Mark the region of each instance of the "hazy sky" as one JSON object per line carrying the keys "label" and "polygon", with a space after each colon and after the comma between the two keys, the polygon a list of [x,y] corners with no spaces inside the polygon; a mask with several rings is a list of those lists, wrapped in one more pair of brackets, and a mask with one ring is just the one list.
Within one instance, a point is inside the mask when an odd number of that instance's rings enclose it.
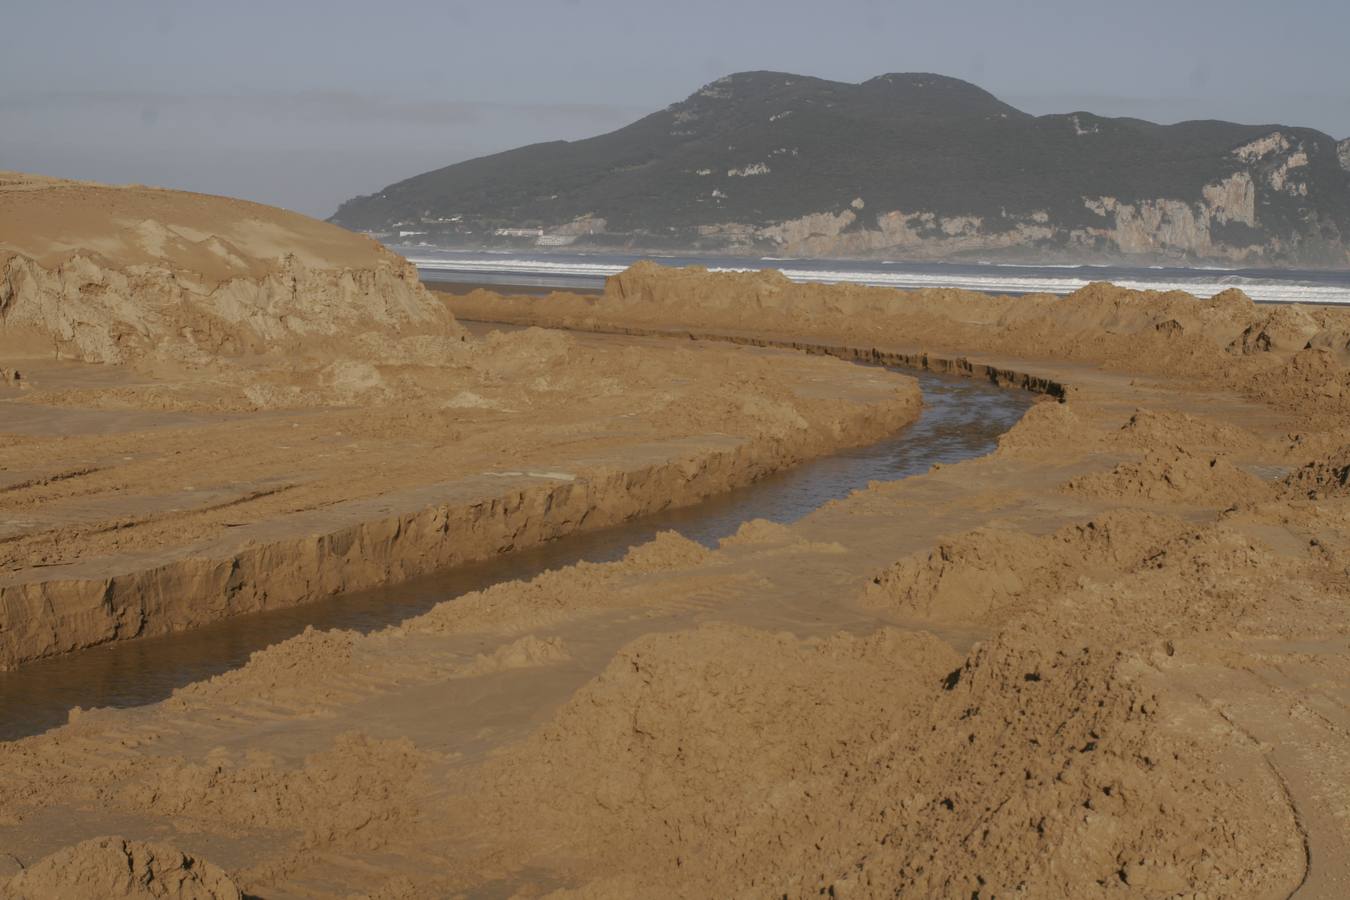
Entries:
{"label": "hazy sky", "polygon": [[888,2],[881,0],[481,0],[477,2],[302,0],[30,0],[9,4],[0,33],[0,167],[113,182],[149,183],[241,196],[327,217],[341,200],[428,169],[533,141],[582,137],[609,130],[688,95],[705,82],[737,70],[772,69],[856,82],[884,72],[929,71],[966,78],[1033,114],[1079,110],[1171,121],[1200,117],[1305,125],[1350,137],[1350,3],[1345,0],[1110,0],[987,0]]}

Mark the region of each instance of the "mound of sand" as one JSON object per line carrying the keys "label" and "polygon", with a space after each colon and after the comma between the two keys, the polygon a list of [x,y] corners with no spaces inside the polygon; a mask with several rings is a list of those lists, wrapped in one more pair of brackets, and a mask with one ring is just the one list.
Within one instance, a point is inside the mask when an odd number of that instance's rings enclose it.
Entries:
{"label": "mound of sand", "polygon": [[1339,408],[1350,402],[1350,370],[1337,354],[1326,350],[1308,349],[1299,352],[1256,374],[1248,388],[1248,395],[1281,407],[1298,409]]}
{"label": "mound of sand", "polygon": [[1280,483],[1282,495],[1290,497],[1306,497],[1310,499],[1350,496],[1350,445],[1346,445],[1324,457],[1310,462],[1287,475]]}
{"label": "mound of sand", "polygon": [[406,620],[401,626],[412,634],[467,633],[500,630],[517,631],[545,626],[580,610],[594,610],[634,603],[636,598],[632,586],[618,587],[633,573],[659,573],[694,565],[709,558],[709,549],[674,532],[660,532],[653,540],[630,549],[623,559],[613,564],[579,562],[563,569],[545,571],[531,580],[503,582],[459,598],[452,604],[439,604],[425,614]]}
{"label": "mound of sand", "polygon": [[1169,450],[1149,451],[1141,461],[1117,464],[1110,472],[1085,475],[1071,480],[1064,486],[1067,491],[1105,500],[1147,500],[1156,502],[1182,504],[1223,504],[1263,498],[1270,493],[1270,486],[1257,477],[1235,466],[1224,458],[1193,454],[1179,447]]}
{"label": "mound of sand", "polygon": [[1131,510],[1109,512],[1085,524],[1067,526],[1048,536],[1033,536],[1024,532],[981,529],[940,541],[932,551],[901,559],[875,578],[863,597],[866,606],[889,609],[905,616],[934,621],[976,623],[1004,620],[1021,604],[1065,591],[1085,577],[1103,577],[1131,570],[1189,527],[1183,521]]}
{"label": "mound of sand", "polygon": [[71,358],[88,362],[125,363],[148,358],[203,363],[219,357],[314,349],[328,342],[344,350],[358,334],[374,332],[392,336],[427,334],[458,339],[461,333],[445,309],[422,288],[414,267],[372,240],[298,214],[233,199],[136,186],[117,187],[6,174],[0,177],[0,354]]}
{"label": "mound of sand", "polygon": [[[928,802],[918,813],[898,820],[883,845],[860,865],[857,876],[884,887],[898,868],[904,887],[929,896],[1005,896],[1025,890],[1046,896],[1097,896],[1124,888],[1139,896],[1220,895],[1274,896],[1291,889],[1302,876],[1303,851],[1278,782],[1263,770],[1258,752],[1231,750],[1239,735],[1211,715],[1208,735],[1189,737],[1168,727],[1168,721],[1186,715],[1204,716],[1186,698],[1157,693],[1135,642],[1091,632],[1053,616],[1031,615],[976,649],[919,727],[912,761],[898,756],[891,768],[904,774],[894,780]],[[1244,772],[1232,765],[1236,756],[1251,768]]]}
{"label": "mound of sand", "polygon": [[[550,724],[529,739],[527,746],[490,765],[482,801],[484,812],[557,846],[581,841],[607,871],[624,871],[635,853],[653,863],[656,882],[718,884],[718,872],[738,871],[748,850],[793,835],[791,845],[776,847],[783,858],[795,858],[800,832],[829,830],[828,822],[803,820],[802,812],[867,764],[869,733],[879,735],[918,715],[919,686],[936,682],[960,660],[933,637],[885,630],[865,638],[844,635],[812,642],[740,627],[717,625],[690,632],[646,636],[621,651],[597,679],[574,696]],[[872,686],[865,693],[846,689],[860,682]],[[735,894],[725,882],[716,893]]]}
{"label": "mound of sand", "polygon": [[24,870],[0,888],[2,900],[74,900],[78,898],[98,898],[104,900],[242,900],[244,895],[224,871],[209,862],[184,853],[169,845],[128,840],[118,837],[102,837],[89,840],[54,853]]}
{"label": "mound of sand", "polygon": [[1229,454],[1250,451],[1261,446],[1261,442],[1255,435],[1229,423],[1213,419],[1202,419],[1186,413],[1170,410],[1138,409],[1112,438],[1116,445],[1144,451],[1166,445],[1179,445]]}
{"label": "mound of sand", "polygon": [[304,697],[311,705],[323,699],[313,697],[314,687],[325,683],[325,678],[344,670],[350,662],[357,632],[343,630],[317,630],[308,625],[300,635],[250,654],[248,665],[178,688],[167,702],[177,708],[186,708],[210,699],[227,698],[237,703],[264,696],[278,702],[288,700],[295,696]]}
{"label": "mound of sand", "polygon": [[1310,340],[1323,329],[1310,312],[1300,307],[1284,306],[1274,309],[1262,318],[1252,322],[1228,347],[1231,352],[1246,354],[1275,351],[1280,352],[1296,352],[1307,348]]}
{"label": "mound of sand", "polygon": [[577,693],[544,729],[488,766],[474,813],[519,835],[526,860],[556,865],[586,885],[584,896],[619,896],[656,890],[667,896],[1001,896],[1032,888],[1043,896],[1093,896],[1123,886],[1150,895],[1209,890],[1262,894],[1297,884],[1303,856],[1278,785],[1269,775],[1239,776],[1229,765],[1232,739],[1215,716],[1216,737],[1191,741],[1161,726],[1176,710],[1153,693],[1137,654],[1042,617],[1026,621],[976,650],[961,666],[950,649],[929,635],[883,630],[867,636],[804,640],[724,625],[640,639],[620,653],[600,677]]}
{"label": "mound of sand", "polygon": [[998,447],[1000,454],[1036,458],[1051,450],[1073,446],[1082,447],[1090,442],[1090,428],[1076,415],[1068,403],[1040,402],[1033,405],[1012,428],[998,438]]}
{"label": "mound of sand", "polygon": [[380,740],[353,731],[338,736],[329,749],[308,755],[297,768],[268,752],[215,750],[204,764],[178,765],[168,759],[152,759],[136,779],[114,789],[118,805],[156,816],[170,816],[196,823],[200,827],[250,827],[301,832],[301,846],[340,845],[376,849],[385,846],[417,816],[418,804],[426,787],[419,775],[432,755],[417,749],[409,739]]}

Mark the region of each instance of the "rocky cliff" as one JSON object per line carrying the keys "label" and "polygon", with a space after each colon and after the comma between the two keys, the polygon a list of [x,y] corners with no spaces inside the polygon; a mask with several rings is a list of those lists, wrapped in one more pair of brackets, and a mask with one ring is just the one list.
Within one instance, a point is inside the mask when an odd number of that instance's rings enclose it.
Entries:
{"label": "rocky cliff", "polygon": [[723,77],[682,101],[615,132],[582,141],[539,144],[446,167],[344,203],[332,221],[390,239],[450,244],[657,248],[821,256],[953,257],[1350,265],[1350,143],[1307,128],[1201,121],[1165,126],[1086,113],[1032,117],[967,82],[930,74],[896,74],[852,85],[769,71]]}

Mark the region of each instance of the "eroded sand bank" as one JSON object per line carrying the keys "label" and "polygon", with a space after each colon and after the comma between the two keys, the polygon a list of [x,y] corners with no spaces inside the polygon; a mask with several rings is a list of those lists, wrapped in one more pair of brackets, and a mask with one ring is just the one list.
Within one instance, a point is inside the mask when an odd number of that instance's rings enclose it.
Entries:
{"label": "eroded sand bank", "polygon": [[809,457],[889,435],[916,417],[920,400],[911,378],[783,353],[652,343],[627,346],[554,334],[489,335],[467,346],[464,376],[439,399],[362,401],[266,413],[185,417],[177,412],[123,421],[115,412],[88,423],[94,433],[59,433],[86,424],[87,408],[46,405],[42,364],[28,368],[34,388],[14,402],[43,415],[23,423],[3,451],[6,481],[0,503],[7,516],[0,571],[0,666],[105,641],[182,629],[236,613],[299,603],[339,591],[384,584],[713,495]]}
{"label": "eroded sand bank", "polygon": [[381,585],[710,496],[812,456],[879,439],[915,419],[921,402],[912,378],[789,355],[657,343],[620,345],[538,330],[470,336],[420,284],[405,261],[364,238],[296,215],[223,198],[10,176],[0,180],[0,357],[11,374],[0,395],[0,668],[105,642],[182,630],[231,615],[310,601],[336,592]]}
{"label": "eroded sand bank", "polygon": [[1021,301],[795,288],[786,296],[770,276],[733,279],[640,270],[600,300],[461,298],[451,305],[462,317],[781,341],[860,354],[970,354],[970,371],[1019,372],[1060,387],[1066,401],[1038,403],[991,456],[856,493],[788,527],[753,521],[713,550],[668,534],[611,564],[582,564],[460,598],[380,633],[311,632],[257,654],[248,665],[137,710],[84,712],[53,732],[0,746],[0,845],[24,865],[84,839],[116,834],[130,842],[76,848],[93,859],[150,841],[211,862],[247,892],[263,896],[892,896],[898,891],[920,896],[1336,896],[1346,891],[1350,653],[1345,612],[1350,534],[1343,323],[1334,312],[1263,311],[1232,295],[1205,302],[1097,288],[1075,299]]}

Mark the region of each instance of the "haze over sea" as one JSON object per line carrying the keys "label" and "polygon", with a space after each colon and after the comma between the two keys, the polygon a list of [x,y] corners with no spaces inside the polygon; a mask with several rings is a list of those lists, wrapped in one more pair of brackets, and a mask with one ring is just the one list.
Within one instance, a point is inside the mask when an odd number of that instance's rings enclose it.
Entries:
{"label": "haze over sea", "polygon": [[418,268],[425,281],[582,290],[602,288],[605,279],[642,258],[670,266],[702,265],[716,271],[737,271],[775,268],[794,281],[863,284],[905,289],[950,288],[1014,295],[1043,292],[1066,295],[1092,282],[1105,281],[1140,290],[1183,290],[1204,299],[1229,288],[1238,288],[1260,303],[1350,304],[1350,271],[1275,269],[1243,269],[959,263],[756,257],[719,257],[436,250],[419,246],[397,246]]}

